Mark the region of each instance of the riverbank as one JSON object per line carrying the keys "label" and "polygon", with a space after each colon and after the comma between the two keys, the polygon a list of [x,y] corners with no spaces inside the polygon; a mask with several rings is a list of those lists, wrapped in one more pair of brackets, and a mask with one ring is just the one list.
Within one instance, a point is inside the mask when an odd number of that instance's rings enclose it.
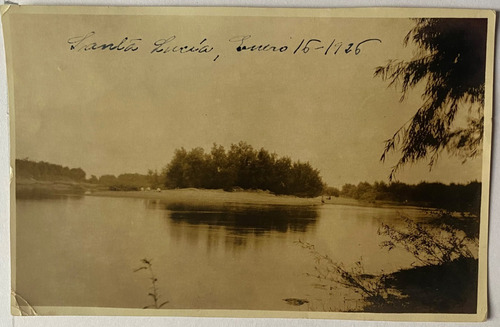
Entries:
{"label": "riverbank", "polygon": [[462,257],[458,259],[438,265],[419,266],[408,269],[402,269],[388,275],[384,280],[384,288],[396,290],[400,295],[386,302],[368,305],[363,311],[370,312],[392,313],[396,312],[413,313],[477,313],[478,259]]}
{"label": "riverbank", "polygon": [[365,207],[388,208],[397,208],[420,209],[434,209],[423,205],[413,204],[415,203],[410,204],[393,201],[381,201],[377,200],[371,201],[367,201],[359,200],[351,198],[343,197],[337,197],[321,196],[316,198],[323,204],[328,205],[344,205]]}
{"label": "riverbank", "polygon": [[107,188],[96,184],[76,182],[67,180],[49,181],[41,181],[33,179],[18,179],[16,182],[16,198],[42,198],[54,196],[75,195],[83,195],[87,192],[94,192],[100,190],[104,190]]}
{"label": "riverbank", "polygon": [[156,191],[118,191],[100,190],[92,191],[90,196],[117,197],[121,197],[145,199],[159,200],[165,203],[187,203],[195,205],[215,205],[230,204],[253,205],[277,205],[300,206],[335,205],[341,205],[365,207],[390,208],[398,208],[421,209],[426,207],[412,206],[395,202],[369,202],[343,197],[332,197],[320,196],[313,198],[304,198],[288,195],[275,195],[267,191],[255,190],[241,190],[229,192],[223,190],[187,188],[185,189],[175,189]]}
{"label": "riverbank", "polygon": [[304,198],[288,195],[276,195],[267,191],[257,190],[237,190],[230,192],[218,189],[199,189],[193,188],[160,190],[162,191],[129,191],[109,190],[109,187],[97,184],[68,181],[40,181],[32,179],[21,179],[16,182],[16,198],[35,198],[70,195],[85,196],[120,197],[159,200],[165,203],[171,203],[208,204],[212,205],[227,204],[285,205],[309,206],[322,205],[343,205],[369,207],[400,207],[423,208],[416,206],[410,206],[395,202],[382,202],[378,201],[370,202],[357,200],[352,198],[320,196],[313,198]]}
{"label": "riverbank", "polygon": [[200,189],[188,188],[186,189],[179,189],[156,191],[100,191],[92,192],[90,196],[115,197],[121,197],[158,200],[164,203],[185,203],[201,205],[205,204],[214,205],[230,204],[257,205],[281,205],[308,206],[321,205],[320,198],[301,198],[293,196],[277,195],[262,191],[243,191],[227,192],[222,190]]}

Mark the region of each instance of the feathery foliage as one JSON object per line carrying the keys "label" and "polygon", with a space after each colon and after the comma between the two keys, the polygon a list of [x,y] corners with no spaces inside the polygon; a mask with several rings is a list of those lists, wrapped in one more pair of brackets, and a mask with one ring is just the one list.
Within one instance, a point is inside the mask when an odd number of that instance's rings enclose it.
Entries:
{"label": "feathery foliage", "polygon": [[[390,60],[387,65],[376,68],[374,76],[380,77],[390,85],[401,90],[401,101],[403,101],[409,91],[421,83],[426,84],[422,96],[423,103],[411,119],[396,131],[392,137],[385,141],[385,148],[381,157],[383,162],[389,152],[400,151],[402,156],[392,169],[389,179],[393,179],[397,171],[404,165],[428,158],[430,169],[434,165],[440,153],[445,149],[450,153],[461,157],[464,161],[480,154],[482,142],[486,54],[487,19],[437,18],[415,19],[416,24],[404,38],[405,47],[410,41],[418,46],[411,61]],[[458,126],[456,116],[463,111],[467,117],[466,126]]]}

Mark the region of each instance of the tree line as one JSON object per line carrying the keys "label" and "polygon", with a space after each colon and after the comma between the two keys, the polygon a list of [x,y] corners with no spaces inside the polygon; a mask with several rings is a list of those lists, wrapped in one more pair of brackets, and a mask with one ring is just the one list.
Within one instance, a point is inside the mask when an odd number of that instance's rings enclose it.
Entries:
{"label": "tree line", "polygon": [[267,190],[275,194],[293,195],[303,197],[312,197],[320,195],[325,187],[318,170],[313,168],[308,162],[292,161],[288,156],[281,157],[262,148],[258,151],[244,141],[237,144],[232,144],[227,151],[222,145],[214,144],[209,153],[199,146],[188,151],[184,148],[176,149],[173,158],[163,171],[166,188],[185,188],[189,187],[198,188],[232,190],[238,188]]}
{"label": "tree line", "polygon": [[[148,175],[133,173],[129,173],[121,174],[117,176],[109,174],[103,175],[98,178],[92,174],[90,178],[86,178],[87,174],[82,168],[71,168],[57,164],[50,163],[42,161],[34,161],[27,159],[16,159],[16,174],[18,178],[33,179],[43,181],[63,181],[84,182],[101,185],[116,190],[138,190],[142,187],[147,186],[160,186],[157,172],[150,171]],[[155,173],[157,178],[153,178]]]}
{"label": "tree line", "polygon": [[411,185],[399,182],[386,183],[382,181],[372,184],[366,182],[362,182],[357,185],[349,184],[344,184],[337,194],[341,196],[372,202],[373,201],[391,201],[409,204],[422,205],[454,211],[465,212],[469,212],[475,214],[479,214],[481,199],[481,183],[476,181],[465,184],[450,184],[421,182],[415,185]]}
{"label": "tree line", "polygon": [[291,195],[302,197],[314,197],[322,194],[325,186],[318,170],[313,168],[308,162],[293,161],[287,156],[281,157],[262,148],[258,151],[244,141],[231,145],[227,152],[223,146],[214,144],[209,152],[200,147],[189,150],[182,148],[175,150],[173,158],[159,174],[157,170],[149,170],[147,175],[134,173],[122,174],[118,176],[108,174],[97,177],[93,175],[89,178],[85,179],[86,173],[80,168],[70,168],[41,161],[37,162],[26,159],[16,159],[16,176],[41,180],[68,180],[98,184],[113,190],[138,190],[145,187],[158,188],[189,188],[222,189],[229,191],[237,189],[254,190],[266,190],[274,194]]}
{"label": "tree line", "polygon": [[148,174],[128,173],[116,176],[108,174],[97,177],[93,175],[87,179],[85,171],[80,168],[71,168],[42,161],[37,162],[26,159],[16,159],[16,175],[20,177],[44,181],[64,180],[97,184],[112,190],[132,191],[148,187],[155,188],[189,188],[222,189],[229,191],[237,189],[267,190],[275,194],[292,195],[303,197],[311,197],[322,195],[351,198],[369,202],[386,201],[417,205],[422,205],[454,211],[479,213],[481,194],[481,182],[472,182],[465,184],[449,184],[423,182],[413,185],[397,182],[386,183],[382,181],[373,183],[361,182],[357,184],[345,184],[339,189],[324,184],[318,171],[309,164],[298,161],[293,162],[289,157],[281,157],[264,149],[257,150],[245,142],[231,145],[227,151],[220,145],[214,144],[209,153],[199,147],[188,150],[182,148],[175,150],[174,156],[161,172],[149,170]]}
{"label": "tree line", "polygon": [[31,178],[42,181],[65,180],[69,180],[77,182],[85,181],[86,175],[85,171],[80,168],[71,168],[64,166],[41,161],[38,162],[27,159],[16,159],[15,166],[16,164],[16,173],[18,177]]}
{"label": "tree line", "polygon": [[138,190],[142,187],[150,187],[150,181],[147,175],[135,173],[125,173],[117,176],[109,174],[102,175],[97,181],[93,179],[89,182],[97,183],[101,185],[109,187],[112,190],[116,190],[131,191]]}

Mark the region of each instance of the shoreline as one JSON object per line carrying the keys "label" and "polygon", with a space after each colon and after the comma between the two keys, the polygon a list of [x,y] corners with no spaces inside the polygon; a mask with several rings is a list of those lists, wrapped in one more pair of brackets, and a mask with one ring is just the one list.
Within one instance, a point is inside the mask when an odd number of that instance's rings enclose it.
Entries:
{"label": "shoreline", "polygon": [[203,205],[219,205],[228,204],[251,205],[277,205],[300,206],[341,205],[364,207],[387,208],[399,208],[432,209],[425,206],[411,205],[394,202],[369,202],[343,197],[318,196],[313,198],[303,198],[291,195],[276,195],[267,191],[255,190],[239,190],[230,192],[219,189],[199,189],[195,188],[169,189],[159,191],[113,191],[102,185],[67,181],[46,181],[25,180],[16,182],[16,196],[20,198],[41,197],[55,195],[68,195],[129,198],[159,200],[166,203],[185,203]]}
{"label": "shoreline", "polygon": [[185,189],[162,190],[161,192],[155,191],[97,191],[85,196],[112,197],[134,198],[143,199],[160,200],[165,203],[180,203],[220,205],[225,204],[258,205],[279,205],[302,206],[312,206],[321,205],[321,201],[316,198],[301,198],[293,196],[281,195],[276,195],[261,191],[244,191],[228,192],[221,190],[185,188]]}
{"label": "shoreline", "polygon": [[322,197],[304,198],[288,195],[276,195],[263,191],[236,191],[230,192],[219,189],[206,189],[187,188],[183,189],[173,189],[157,191],[112,191],[108,190],[100,191],[96,191],[84,196],[133,198],[140,199],[160,200],[165,203],[186,203],[198,205],[221,205],[226,204],[249,205],[276,205],[299,206],[310,206],[337,205],[382,208],[432,209],[427,207],[406,205],[395,203],[373,203],[360,201],[355,199],[340,197],[332,197],[330,201],[324,197],[324,203],[321,202]]}

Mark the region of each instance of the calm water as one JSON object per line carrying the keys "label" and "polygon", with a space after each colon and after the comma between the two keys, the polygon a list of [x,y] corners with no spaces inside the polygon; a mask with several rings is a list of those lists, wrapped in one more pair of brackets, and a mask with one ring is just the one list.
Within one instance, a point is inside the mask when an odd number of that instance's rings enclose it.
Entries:
{"label": "calm water", "polygon": [[[298,240],[313,243],[319,251],[348,266],[361,259],[367,273],[389,272],[411,265],[413,258],[403,251],[381,249],[378,244],[384,239],[376,234],[380,223],[402,224],[397,212],[403,212],[413,217],[423,217],[424,213],[416,209],[404,208],[378,208],[336,205],[326,205],[313,207],[267,206],[244,206],[200,207],[185,205],[167,205],[159,201],[125,198],[89,197],[34,200],[17,200],[17,292],[35,306],[84,306],[140,308],[153,302],[147,295],[151,286],[148,271],[133,271],[141,266],[141,258],[152,259],[153,268],[163,300],[171,301],[164,308],[207,309],[325,310],[325,304],[329,309],[340,310],[348,308],[342,292],[333,290],[335,296],[329,296],[319,283],[305,274],[314,272],[314,260],[310,253],[297,244]],[[285,302],[285,298],[308,299],[310,303],[302,306],[292,306]]]}

